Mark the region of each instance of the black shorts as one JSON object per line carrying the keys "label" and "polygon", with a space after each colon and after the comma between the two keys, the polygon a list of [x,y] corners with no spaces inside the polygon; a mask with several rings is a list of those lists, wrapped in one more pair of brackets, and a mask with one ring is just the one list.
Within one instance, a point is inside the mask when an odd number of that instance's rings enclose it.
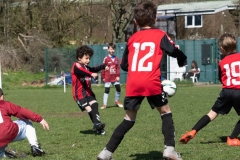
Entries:
{"label": "black shorts", "polygon": [[91,105],[88,103],[94,100],[96,100],[95,95],[91,96],[88,96],[84,98],[77,100],[76,101],[76,102],[81,110],[82,112],[86,109],[84,108]]}
{"label": "black shorts", "polygon": [[212,108],[213,111],[219,114],[228,114],[233,106],[238,115],[240,115],[240,90],[228,89],[222,89],[219,95],[219,96],[216,101]]}
{"label": "black shorts", "polygon": [[[125,97],[124,102],[124,109],[127,110],[137,110],[139,109],[142,102],[145,97],[146,96],[135,96],[131,97]],[[166,105],[168,102],[166,95],[165,91],[164,93],[163,91],[162,94],[157,95],[147,96],[147,98],[148,102],[152,109],[154,109],[156,107],[160,107]]]}

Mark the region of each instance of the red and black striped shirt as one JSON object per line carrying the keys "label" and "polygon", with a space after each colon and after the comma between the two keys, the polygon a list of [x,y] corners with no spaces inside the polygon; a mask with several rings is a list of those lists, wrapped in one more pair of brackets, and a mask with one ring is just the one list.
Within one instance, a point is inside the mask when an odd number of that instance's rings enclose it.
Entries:
{"label": "red and black striped shirt", "polygon": [[98,66],[94,67],[92,67],[86,66],[77,62],[74,62],[74,63],[71,70],[72,78],[72,94],[75,101],[78,100],[79,100],[88,96],[94,95],[94,94],[91,87],[91,74],[94,73],[98,72],[105,68],[105,64],[102,64]]}

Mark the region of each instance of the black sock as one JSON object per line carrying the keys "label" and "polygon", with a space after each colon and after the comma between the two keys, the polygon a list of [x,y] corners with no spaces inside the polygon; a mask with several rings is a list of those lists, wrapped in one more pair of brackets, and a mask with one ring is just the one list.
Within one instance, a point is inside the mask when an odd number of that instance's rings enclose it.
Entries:
{"label": "black sock", "polygon": [[211,120],[209,116],[208,115],[204,115],[195,125],[192,129],[192,130],[196,130],[196,132],[197,132],[207,125],[210,121],[211,123]]}
{"label": "black sock", "polygon": [[172,146],[175,147],[175,130],[172,118],[172,113],[167,113],[169,114],[165,114],[161,116],[162,122],[162,132],[164,136],[164,144],[168,146]]}
{"label": "black sock", "polygon": [[121,142],[124,137],[124,136],[133,126],[135,122],[136,121],[129,121],[124,119],[120,125],[116,128],[109,141],[106,146],[107,150],[113,153],[117,148],[118,146]]}
{"label": "black sock", "polygon": [[92,121],[95,125],[95,123],[100,123],[100,116],[98,110],[98,103],[94,103],[91,105],[92,111],[88,113],[92,115],[90,117]]}
{"label": "black sock", "polygon": [[240,120],[239,120],[236,125],[230,137],[231,139],[236,138],[237,138],[240,133]]}
{"label": "black sock", "polygon": [[93,124],[92,112],[91,110],[89,113],[88,111],[88,114]]}

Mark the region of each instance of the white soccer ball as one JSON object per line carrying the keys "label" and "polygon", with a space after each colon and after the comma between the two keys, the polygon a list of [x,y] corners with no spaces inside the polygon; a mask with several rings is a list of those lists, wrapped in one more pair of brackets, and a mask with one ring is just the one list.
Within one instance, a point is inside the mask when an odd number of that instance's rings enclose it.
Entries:
{"label": "white soccer ball", "polygon": [[173,81],[167,80],[163,80],[161,84],[162,84],[163,88],[163,91],[166,92],[168,97],[171,97],[176,93],[177,89],[176,85]]}

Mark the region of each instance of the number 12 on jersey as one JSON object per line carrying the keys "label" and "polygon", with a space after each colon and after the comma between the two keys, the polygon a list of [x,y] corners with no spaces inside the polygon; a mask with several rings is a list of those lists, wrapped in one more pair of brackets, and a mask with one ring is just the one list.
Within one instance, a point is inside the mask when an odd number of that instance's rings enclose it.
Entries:
{"label": "number 12 on jersey", "polygon": [[[153,62],[149,62],[148,61],[147,66],[143,66],[144,62],[148,59],[154,55],[155,48],[155,44],[152,42],[145,42],[141,44],[139,43],[134,43],[133,46],[135,49],[132,61],[131,71],[133,71],[133,72],[137,70],[138,71],[152,71],[153,66]],[[142,57],[138,62],[138,59],[139,51],[143,51],[146,50],[146,47],[149,47],[149,50],[147,54]]]}

